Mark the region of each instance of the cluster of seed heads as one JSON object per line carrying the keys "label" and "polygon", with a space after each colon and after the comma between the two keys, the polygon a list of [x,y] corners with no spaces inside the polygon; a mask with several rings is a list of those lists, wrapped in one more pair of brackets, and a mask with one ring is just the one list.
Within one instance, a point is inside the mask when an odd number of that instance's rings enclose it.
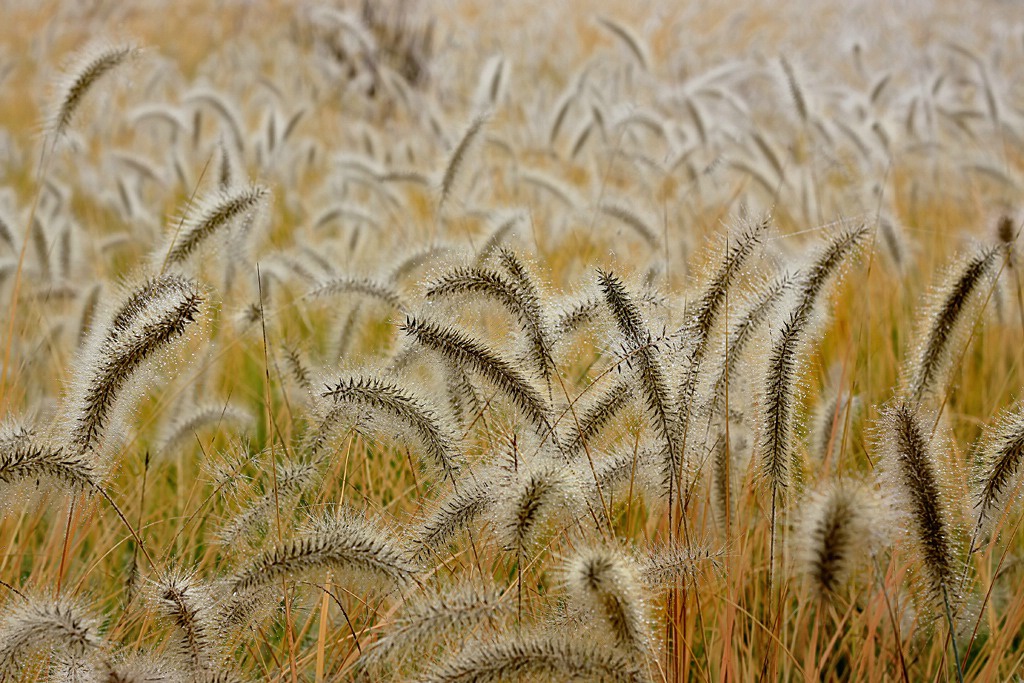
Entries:
{"label": "cluster of seed heads", "polygon": [[[649,34],[607,15],[594,19],[600,53],[551,89],[502,53],[485,60],[470,98],[430,82],[435,24],[364,3],[362,12],[296,5],[273,59],[253,77],[245,42],[215,51],[199,69],[155,68],[130,44],[88,48],[70,65],[48,114],[39,155],[19,155],[21,142],[0,141],[13,167],[0,194],[0,292],[5,300],[0,388],[0,572],[0,679],[117,681],[374,680],[467,681],[552,680],[643,681],[686,679],[691,661],[705,678],[749,675],[728,651],[715,662],[709,633],[763,656],[762,677],[776,675],[791,600],[813,599],[818,628],[840,631],[880,594],[892,630],[903,680],[932,675],[925,645],[902,633],[892,588],[912,592],[920,633],[943,623],[958,678],[975,659],[961,659],[968,605],[993,593],[972,571],[975,552],[1002,533],[1024,463],[1024,410],[1019,403],[988,421],[973,449],[968,493],[947,408],[990,303],[1007,331],[1015,293],[1024,319],[1015,243],[1021,229],[1010,214],[999,215],[994,243],[961,249],[929,292],[908,343],[896,351],[901,379],[888,400],[860,380],[864,362],[856,351],[835,359],[836,317],[854,344],[875,331],[869,304],[861,321],[829,315],[835,304],[874,296],[874,277],[904,282],[923,268],[896,211],[929,189],[914,179],[911,200],[836,185],[830,175],[871,179],[911,151],[996,142],[1005,159],[1020,151],[1018,93],[994,80],[1004,60],[948,45],[959,61],[895,97],[890,73],[869,75],[858,50],[854,71],[872,87],[820,92],[804,64],[784,54],[766,65],[737,61],[684,77]],[[1019,171],[975,157],[953,167],[1003,188],[1019,186]],[[821,662],[791,664],[807,677],[852,675],[845,643]],[[114,78],[132,61],[144,86],[119,94]],[[123,595],[97,586],[122,561]],[[814,371],[834,361],[839,369],[819,392]],[[898,587],[887,567],[901,561],[913,579]],[[185,77],[238,70],[239,83]],[[33,173],[16,166],[20,156],[40,159]],[[89,118],[87,102],[109,114]],[[824,224],[827,214],[859,216]]]}

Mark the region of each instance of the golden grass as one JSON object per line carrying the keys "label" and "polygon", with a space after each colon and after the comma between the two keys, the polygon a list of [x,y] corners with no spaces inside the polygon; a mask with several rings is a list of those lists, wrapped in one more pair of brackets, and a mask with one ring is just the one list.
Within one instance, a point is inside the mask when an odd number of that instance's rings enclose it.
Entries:
{"label": "golden grass", "polygon": [[[512,553],[503,546],[500,505],[438,551],[400,592],[349,574],[343,565],[280,575],[244,627],[223,629],[218,666],[248,678],[280,682],[426,677],[461,650],[486,660],[511,637],[537,638],[519,673],[542,670],[538,657],[561,653],[570,676],[578,650],[546,639],[554,631],[617,647],[600,620],[614,614],[614,590],[575,605],[557,570],[582,549],[606,544],[642,560],[667,543],[713,556],[664,587],[642,589],[652,637],[622,656],[653,680],[957,680],[949,637],[952,620],[965,680],[1007,680],[1024,662],[1018,636],[1024,622],[1019,509],[1010,505],[969,559],[973,443],[998,412],[1020,398],[1024,321],[1017,270],[1001,258],[1000,290],[987,281],[953,345],[951,375],[934,402],[950,444],[937,462],[956,533],[956,558],[971,567],[950,619],[921,586],[922,564],[904,519],[879,518],[885,540],[826,601],[799,566],[796,531],[808,493],[847,477],[883,497],[879,418],[904,378],[929,290],[970,240],[996,244],[994,225],[1005,213],[1020,230],[1019,191],[1024,178],[1024,102],[1014,80],[1021,39],[996,30],[1008,8],[992,7],[990,16],[945,1],[933,9],[872,7],[878,22],[853,27],[843,5],[755,2],[742,11],[727,4],[594,2],[593,12],[461,0],[438,9],[410,3],[404,16],[434,23],[431,79],[420,87],[379,79],[386,58],[347,62],[332,51],[354,35],[300,3],[269,1],[256,9],[201,1],[88,8],[52,0],[40,8],[12,2],[0,32],[1,52],[13,68],[1,82],[0,120],[9,141],[0,174],[25,244],[23,268],[0,281],[4,343],[3,418],[35,423],[37,437],[59,443],[68,387],[83,371],[79,334],[88,287],[101,283],[98,326],[131,288],[160,270],[181,218],[196,220],[196,199],[216,192],[217,142],[227,131],[212,106],[183,104],[188,93],[207,86],[240,109],[245,138],[236,177],[270,187],[273,201],[248,234],[211,235],[178,269],[202,281],[210,303],[204,316],[150,365],[111,419],[114,434],[95,456],[110,468],[101,496],[23,482],[0,490],[0,616],[14,613],[20,593],[73,597],[104,620],[105,654],[74,653],[101,669],[137,650],[176,670],[170,625],[153,606],[153,584],[166,570],[186,569],[210,584],[239,575],[259,552],[301,536],[303,520],[351,509],[399,538],[411,537],[453,488],[421,461],[424,448],[399,423],[353,410],[329,430],[316,484],[294,495],[280,487],[278,465],[306,461],[310,434],[320,423],[323,393],[341,377],[379,376],[416,389],[459,437],[458,448],[499,502],[558,456],[487,371],[472,375],[478,404],[458,423],[449,397],[450,369],[399,329],[408,314],[452,324],[528,371],[517,320],[490,299],[425,302],[424,285],[471,260],[492,226],[488,212],[517,207],[526,217],[503,243],[527,261],[549,318],[574,296],[599,295],[597,271],[613,271],[639,301],[649,285],[659,305],[640,308],[672,381],[682,377],[671,345],[722,256],[721,234],[736,235],[741,213],[770,212],[774,226],[762,254],[724,303],[732,316],[761,275],[800,265],[841,220],[869,225],[868,244],[819,306],[828,320],[809,333],[795,406],[797,475],[779,510],[776,558],[771,558],[773,497],[755,462],[737,469],[730,527],[719,528],[705,473],[696,476],[684,509],[667,511],[656,464],[585,503],[574,488],[562,502],[534,501],[545,525]],[[635,371],[643,341],[625,340],[605,318],[555,346],[551,383],[534,382],[563,433],[612,380]],[[500,614],[364,669],[361,653],[389,633],[415,595],[443,598],[453,584],[473,578],[497,583]],[[144,53],[88,93],[65,139],[42,156],[51,87],[67,55],[97,36],[132,39]],[[615,417],[577,459],[583,483],[610,457],[655,448],[660,434],[640,400]],[[453,167],[484,61],[500,52],[513,70],[508,92],[479,132],[478,149]],[[830,383],[861,398],[858,420],[837,417],[830,466],[806,445],[807,419]],[[232,404],[253,416],[247,431],[226,422],[201,429],[173,453],[156,452],[163,429],[189,406]],[[734,370],[744,379],[728,402],[747,411],[731,435],[754,447],[758,416],[748,394],[770,349],[768,327],[760,343]],[[307,292],[336,275],[388,281],[408,310],[350,292],[314,300]],[[231,547],[217,543],[217,532],[249,502],[273,500],[260,526]],[[895,268],[877,228],[879,214],[894,219],[906,235],[907,263]],[[655,247],[600,206],[623,203],[651,221],[659,243]],[[130,122],[143,104],[160,104],[197,129],[172,134],[166,121]],[[385,182],[343,161],[354,157],[389,171],[424,173],[432,183]],[[311,372],[312,393],[296,382],[283,355],[288,341]],[[651,69],[644,70],[627,39],[596,18],[610,18],[642,39]],[[120,149],[148,160],[158,180],[132,174],[112,153]],[[334,203],[368,215],[313,228],[314,219]],[[807,102],[810,121],[801,121],[779,57],[784,55]],[[447,248],[394,280],[393,267],[421,248]],[[25,681],[59,666],[67,652],[10,671]],[[573,88],[580,88],[553,143],[548,145],[555,106]],[[38,253],[27,232],[33,205],[50,251]],[[302,108],[293,136],[267,144],[270,116],[277,131]],[[725,358],[723,323],[709,337],[708,363]],[[62,273],[60,233],[72,234],[68,272]],[[873,104],[864,97],[887,74],[892,81]],[[648,113],[665,132],[623,120]],[[104,252],[102,241],[123,231],[130,241]],[[998,101],[998,120],[986,99],[985,78]],[[733,63],[742,77],[714,70]],[[0,243],[0,258],[19,258]]]}

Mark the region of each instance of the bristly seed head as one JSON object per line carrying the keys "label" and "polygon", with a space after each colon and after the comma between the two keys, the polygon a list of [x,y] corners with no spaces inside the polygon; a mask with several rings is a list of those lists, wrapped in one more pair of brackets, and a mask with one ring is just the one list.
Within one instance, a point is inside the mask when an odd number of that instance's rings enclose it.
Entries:
{"label": "bristly seed head", "polygon": [[114,316],[104,335],[86,360],[78,396],[72,402],[74,424],[68,439],[69,446],[75,453],[84,453],[94,448],[102,437],[115,404],[146,360],[184,334],[187,327],[197,319],[204,298],[198,283],[171,274],[152,280],[133,292]]}
{"label": "bristly seed head", "polygon": [[854,569],[877,548],[882,535],[879,530],[885,526],[880,510],[868,492],[849,482],[839,482],[822,491],[810,494],[801,505],[802,512],[798,535],[799,555],[804,573],[810,578],[815,591],[821,599],[830,599],[838,595],[840,588]]}
{"label": "bristly seed head", "polygon": [[78,657],[84,656],[103,647],[105,641],[100,634],[98,622],[84,613],[80,605],[67,599],[53,599],[36,596],[27,596],[24,600],[6,607],[4,616],[0,623],[0,680],[16,674],[27,661],[30,655],[53,648],[59,652]]}
{"label": "bristly seed head", "polygon": [[565,568],[565,582],[572,595],[585,607],[598,615],[617,646],[629,652],[643,653],[648,650],[651,640],[650,625],[647,618],[644,589],[639,580],[639,570],[632,559],[612,549],[604,548],[582,549],[569,559]]}
{"label": "bristly seed head", "polygon": [[200,244],[222,228],[231,224],[237,219],[259,210],[270,195],[270,189],[261,185],[252,185],[244,188],[218,192],[214,197],[203,199],[199,204],[193,217],[184,220],[165,257],[166,265],[179,265],[186,261]]}
{"label": "bristly seed head", "polygon": [[883,437],[887,454],[887,474],[890,490],[910,519],[914,537],[922,557],[929,588],[936,597],[952,590],[956,564],[953,533],[944,501],[930,426],[933,422],[925,417],[916,406],[903,402],[898,402],[886,410]]}
{"label": "bristly seed head", "polygon": [[976,527],[980,529],[1000,516],[1012,500],[1024,458],[1024,404],[1018,404],[1014,409],[1005,412],[984,432],[978,450],[978,459],[975,471],[973,499],[977,517]]}
{"label": "bristly seed head", "polygon": [[87,93],[101,78],[140,52],[138,48],[130,44],[123,44],[114,46],[87,48],[75,58],[75,64],[69,71],[60,89],[60,97],[50,118],[49,127],[54,136],[60,136],[66,131]]}
{"label": "bristly seed head", "polygon": [[983,298],[985,285],[996,270],[1003,247],[988,247],[979,251],[965,261],[942,288],[936,290],[938,304],[929,312],[921,334],[921,340],[907,371],[905,396],[912,402],[921,402],[926,396],[942,391],[954,352],[954,348],[964,329],[968,313],[973,303]]}

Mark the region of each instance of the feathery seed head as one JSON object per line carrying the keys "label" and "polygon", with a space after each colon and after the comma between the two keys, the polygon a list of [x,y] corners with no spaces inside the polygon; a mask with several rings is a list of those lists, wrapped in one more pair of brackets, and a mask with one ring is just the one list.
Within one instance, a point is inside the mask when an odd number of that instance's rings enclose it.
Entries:
{"label": "feathery seed head", "polygon": [[366,656],[373,662],[400,653],[408,656],[425,650],[427,646],[450,639],[476,627],[497,626],[511,609],[503,600],[500,592],[494,585],[480,585],[470,582],[456,586],[426,590],[403,604],[392,622],[386,627],[382,638],[374,642]]}
{"label": "feathery seed head", "polygon": [[396,421],[411,432],[423,445],[430,462],[447,477],[454,479],[460,470],[462,457],[457,448],[455,435],[450,427],[442,422],[438,414],[428,406],[426,402],[407,389],[389,381],[378,378],[362,376],[342,379],[322,393],[320,397],[332,400],[336,404],[345,403],[367,409],[379,415],[385,423],[392,425]]}
{"label": "feathery seed head", "polygon": [[660,241],[658,235],[651,226],[651,221],[634,211],[623,203],[604,202],[597,208],[604,214],[619,221],[630,228],[652,248],[657,248]]}
{"label": "feathery seed head", "polygon": [[838,482],[821,491],[811,493],[801,506],[801,519],[798,532],[798,555],[803,572],[809,577],[816,593],[824,599],[835,596],[851,573],[872,553],[880,547],[887,521],[883,516],[882,507],[872,492],[847,482]]}
{"label": "feathery seed head", "polygon": [[191,440],[194,446],[195,434],[206,427],[213,426],[219,429],[244,427],[252,423],[252,416],[245,410],[235,405],[210,403],[196,405],[167,423],[160,436],[156,452],[165,456]]}
{"label": "feathery seed head", "polygon": [[183,220],[166,252],[162,257],[166,266],[175,266],[183,264],[203,242],[222,229],[242,221],[248,216],[252,216],[263,208],[270,195],[269,188],[256,184],[231,190],[219,190],[212,196],[203,197],[191,211],[189,216]]}
{"label": "feathery seed head", "polygon": [[175,655],[192,675],[197,675],[212,668],[220,658],[220,647],[221,635],[216,621],[215,604],[212,587],[206,585],[197,579],[194,572],[188,572],[171,570],[159,578],[152,587],[152,598],[159,612],[175,629],[177,639]]}
{"label": "feathery seed head", "polygon": [[934,290],[932,297],[935,303],[929,306],[918,334],[919,341],[905,372],[905,395],[909,401],[919,402],[929,395],[942,393],[955,352],[972,321],[971,312],[984,301],[992,278],[998,269],[1002,247],[985,247],[951,268],[944,284]]}
{"label": "feathery seed head", "polygon": [[296,576],[313,570],[330,569],[338,575],[343,572],[356,581],[382,581],[393,584],[403,584],[413,577],[416,567],[407,560],[407,553],[398,539],[353,514],[347,512],[336,517],[329,512],[313,518],[297,535],[256,555],[232,579],[233,592],[244,594],[268,585],[284,575]]}
{"label": "feathery seed head", "polygon": [[79,375],[68,402],[72,424],[69,430],[68,447],[76,454],[93,450],[101,443],[118,400],[125,391],[132,389],[132,383],[145,362],[185,333],[189,325],[195,322],[200,312],[204,297],[197,282],[171,275],[156,278],[134,291],[114,314],[104,331],[93,335],[93,341],[86,350]]}
{"label": "feathery seed head", "polygon": [[551,433],[549,418],[550,410],[546,400],[527,378],[510,362],[482,342],[453,327],[441,325],[425,319],[408,316],[401,329],[418,343],[430,349],[451,362],[482,376],[508,397],[519,410],[544,433]]}
{"label": "feathery seed head", "polygon": [[845,387],[830,387],[822,396],[815,409],[810,432],[810,445],[812,457],[821,463],[828,456],[832,463],[836,462],[848,437],[847,431],[852,429],[859,415],[861,402],[859,395],[851,397]]}
{"label": "feathery seed head", "polygon": [[142,51],[131,43],[111,46],[88,46],[75,56],[58,87],[59,96],[54,105],[47,125],[48,129],[55,137],[59,137],[67,130],[86,95],[100,79]]}
{"label": "feathery seed head", "polygon": [[695,363],[699,365],[706,350],[707,340],[724,308],[726,297],[736,280],[740,277],[765,238],[771,223],[770,217],[766,216],[759,220],[750,222],[742,228],[737,236],[729,235],[725,243],[725,256],[708,282],[689,315],[687,326],[695,342],[692,354],[695,358]]}
{"label": "feathery seed head", "polygon": [[50,444],[27,433],[15,433],[6,437],[0,436],[0,489],[4,502],[0,507],[14,506],[19,497],[13,493],[21,485],[40,485],[44,482],[63,491],[75,492],[82,491],[93,491],[99,488],[102,480],[102,473],[98,464],[84,454]]}
{"label": "feathery seed head", "polygon": [[618,377],[598,395],[590,399],[581,409],[576,409],[576,419],[567,421],[568,436],[563,443],[562,452],[565,457],[572,459],[587,447],[592,447],[601,431],[622,411],[631,403],[635,396],[635,383],[631,377]]}
{"label": "feathery seed head", "polygon": [[956,563],[955,542],[937,456],[941,439],[933,436],[931,429],[934,419],[923,413],[919,407],[903,401],[899,401],[887,408],[883,415],[881,434],[885,463],[884,481],[889,492],[910,523],[912,536],[922,558],[928,587],[934,596],[953,590]]}
{"label": "feathery seed head", "polygon": [[572,596],[587,609],[599,616],[617,646],[629,652],[645,653],[651,645],[650,623],[647,616],[644,589],[639,579],[639,571],[634,560],[611,548],[594,547],[580,550],[567,560],[564,570],[564,581]]}
{"label": "feathery seed head", "polygon": [[603,648],[596,644],[574,639],[558,638],[537,638],[526,640],[504,638],[495,641],[470,644],[454,657],[438,665],[422,679],[423,683],[495,683],[508,680],[544,680],[548,679],[590,681],[605,683],[641,683],[650,680],[643,670],[628,657],[614,649]]}
{"label": "feathery seed head", "polygon": [[377,299],[389,305],[402,310],[406,308],[401,295],[397,289],[390,284],[363,277],[340,276],[319,283],[306,295],[312,298],[324,298],[341,294],[360,294],[367,297]]}
{"label": "feathery seed head", "polygon": [[756,288],[755,292],[748,296],[741,305],[734,321],[729,324],[730,332],[727,343],[728,355],[720,364],[710,391],[707,413],[714,415],[723,409],[727,390],[731,390],[736,382],[736,378],[743,374],[744,364],[740,362],[753,342],[757,340],[756,332],[769,318],[774,310],[783,300],[788,291],[793,287],[798,276],[786,272]]}
{"label": "feathery seed head", "polygon": [[[244,502],[242,508],[230,518],[217,533],[217,541],[226,546],[231,546],[242,540],[255,529],[265,528],[273,519],[275,510],[296,500],[319,480],[320,474],[316,463],[301,462],[278,466],[274,483],[276,487],[269,482],[265,482],[263,491],[241,497]],[[232,482],[240,476],[236,472],[230,476]]]}
{"label": "feathery seed head", "polygon": [[982,528],[998,519],[1019,493],[1018,480],[1024,458],[1024,405],[1018,404],[1013,408],[1002,413],[991,425],[986,428],[980,441],[975,469],[972,495],[978,528]]}
{"label": "feathery seed head", "polygon": [[100,634],[98,621],[86,613],[78,603],[65,598],[54,599],[37,596],[31,596],[12,605],[8,605],[0,622],[0,678],[16,674],[33,654],[47,653],[51,649],[59,653],[76,657],[83,657],[103,647],[105,642]]}
{"label": "feathery seed head", "polygon": [[680,580],[695,579],[710,569],[717,572],[721,569],[720,558],[724,554],[724,550],[713,551],[705,542],[686,545],[654,546],[639,551],[637,560],[640,568],[640,579],[649,586],[665,586]]}
{"label": "feathery seed head", "polygon": [[489,112],[483,112],[475,117],[470,123],[450,155],[442,175],[439,188],[439,198],[438,202],[439,210],[443,207],[454,191],[457,182],[464,174],[464,169],[470,157],[479,146],[481,134],[490,116]]}
{"label": "feathery seed head", "polygon": [[796,302],[774,330],[764,375],[761,394],[759,447],[763,472],[774,494],[784,493],[789,487],[797,456],[797,430],[796,413],[800,400],[803,367],[807,341],[819,316],[820,300],[833,280],[840,275],[847,259],[859,248],[869,233],[865,225],[845,228],[828,239],[805,270],[796,292]]}
{"label": "feathery seed head", "polygon": [[414,525],[411,554],[414,560],[420,562],[441,554],[459,532],[466,530],[491,511],[497,501],[497,482],[505,476],[493,467],[465,473],[460,479],[458,487],[430,508],[420,521]]}
{"label": "feathery seed head", "polygon": [[665,487],[671,500],[680,483],[683,453],[680,448],[677,402],[676,394],[670,388],[666,369],[660,351],[637,305],[619,278],[609,272],[600,271],[598,279],[605,302],[626,342],[630,365],[636,365],[638,378],[647,411],[654,430],[664,442],[662,473]]}
{"label": "feathery seed head", "polygon": [[504,480],[495,483],[495,493],[499,497],[498,504],[494,509],[495,523],[500,539],[506,550],[522,555],[532,552],[549,534],[558,520],[572,519],[579,504],[580,496],[579,485],[571,471],[558,462],[545,461],[542,457],[537,463],[520,462],[515,471],[510,472]]}
{"label": "feathery seed head", "polygon": [[525,221],[525,214],[521,211],[511,211],[498,214],[493,220],[493,226],[490,234],[482,245],[478,248],[474,263],[474,267],[481,267],[491,257],[508,237],[513,234],[519,225]]}

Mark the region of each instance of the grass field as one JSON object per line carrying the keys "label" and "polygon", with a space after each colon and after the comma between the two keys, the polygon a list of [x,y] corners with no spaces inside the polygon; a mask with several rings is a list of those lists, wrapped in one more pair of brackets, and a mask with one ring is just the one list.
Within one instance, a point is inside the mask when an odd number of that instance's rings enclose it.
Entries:
{"label": "grass field", "polygon": [[1013,680],[1024,663],[1024,591],[1018,502],[1024,458],[1022,196],[1024,185],[1024,20],[1014,2],[591,2],[313,2],[3,1],[0,48],[0,681],[490,681]]}

